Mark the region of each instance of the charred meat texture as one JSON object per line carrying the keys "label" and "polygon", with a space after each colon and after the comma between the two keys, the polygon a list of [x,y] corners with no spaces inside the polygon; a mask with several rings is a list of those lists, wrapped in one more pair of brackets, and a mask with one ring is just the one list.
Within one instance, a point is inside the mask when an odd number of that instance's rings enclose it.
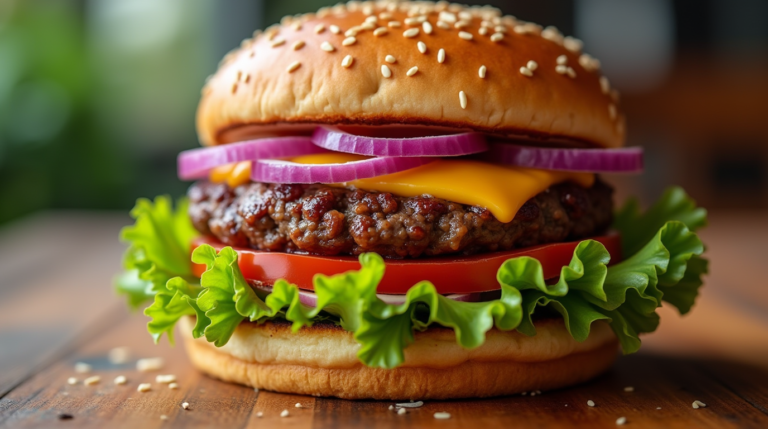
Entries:
{"label": "charred meat texture", "polygon": [[203,234],[214,236],[224,244],[270,251],[298,252],[320,255],[357,255],[364,252],[375,252],[388,258],[412,258],[453,254],[472,254],[513,249],[543,244],[580,239],[604,233],[612,222],[612,188],[598,179],[590,189],[568,182],[555,185],[526,202],[511,222],[503,223],[497,220],[489,210],[429,196],[402,197],[391,194],[318,185],[296,185],[252,183],[231,189],[227,185],[199,182],[190,187],[190,216],[195,227]]}

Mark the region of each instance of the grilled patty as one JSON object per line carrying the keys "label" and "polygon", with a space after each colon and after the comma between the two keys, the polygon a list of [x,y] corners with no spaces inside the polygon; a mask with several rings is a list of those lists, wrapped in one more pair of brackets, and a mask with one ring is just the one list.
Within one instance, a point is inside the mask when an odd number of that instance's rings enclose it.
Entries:
{"label": "grilled patty", "polygon": [[467,205],[429,196],[401,197],[388,193],[370,192],[319,185],[297,185],[250,183],[233,189],[224,184],[197,182],[189,190],[190,204],[189,213],[195,228],[203,234],[214,236],[227,245],[253,248],[263,250],[329,255],[357,255],[364,252],[374,252],[389,258],[412,258],[453,254],[471,254],[504,250],[584,238],[604,233],[612,221],[612,188],[598,179],[592,187],[586,189],[572,183],[558,184],[528,200],[510,223],[499,222],[487,208]]}

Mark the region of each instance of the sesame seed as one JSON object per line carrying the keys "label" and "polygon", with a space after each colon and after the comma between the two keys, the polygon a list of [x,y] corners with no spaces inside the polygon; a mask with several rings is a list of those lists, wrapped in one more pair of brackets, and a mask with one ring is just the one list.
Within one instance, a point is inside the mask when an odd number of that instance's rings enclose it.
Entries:
{"label": "sesame seed", "polygon": [[245,84],[249,83],[251,76],[251,75],[247,73],[244,78],[243,80]]}
{"label": "sesame seed", "polygon": [[296,403],[295,406],[295,408],[302,408],[302,407],[301,403]]}
{"label": "sesame seed", "polygon": [[138,385],[137,390],[139,392],[146,392],[151,390],[151,384],[149,383],[142,383]]}
{"label": "sesame seed", "polygon": [[433,414],[433,417],[436,419],[449,419],[451,418],[451,414],[446,412],[437,412]]}
{"label": "sesame seed", "polygon": [[422,28],[425,34],[432,34],[433,30],[432,24],[426,21],[422,23]]}
{"label": "sesame seed", "polygon": [[579,63],[585,70],[590,71],[594,71],[599,70],[601,65],[599,60],[592,57],[588,54],[582,54],[579,58]]}
{"label": "sesame seed", "polygon": [[397,410],[397,414],[399,415],[403,415],[407,413],[406,409],[404,408],[400,408]]}
{"label": "sesame seed", "polygon": [[574,38],[570,36],[565,37],[563,44],[565,48],[572,52],[577,53],[581,51],[583,47],[583,43],[581,40]]}
{"label": "sesame seed", "polygon": [[314,31],[316,34],[320,34],[325,31],[325,25],[323,24],[319,24],[315,26]]}
{"label": "sesame seed", "polygon": [[402,26],[400,22],[398,21],[389,21],[387,25],[391,28],[398,28]]}
{"label": "sesame seed", "polygon": [[388,66],[384,65],[382,65],[381,68],[381,72],[384,78],[390,78],[392,75],[392,73]]}
{"label": "sesame seed", "polygon": [[459,98],[460,104],[462,109],[466,109],[467,105],[467,97],[464,91],[460,91],[459,94]]}
{"label": "sesame seed", "polygon": [[271,42],[271,47],[274,48],[275,48],[284,44],[285,44],[286,40],[284,38],[280,37],[276,38]]}
{"label": "sesame seed", "polygon": [[404,23],[409,26],[415,26],[421,24],[422,20],[421,22],[417,17],[409,17],[404,20]]}
{"label": "sesame seed", "polygon": [[568,57],[565,55],[561,55],[557,57],[556,62],[559,65],[563,65],[567,64],[568,60]]}
{"label": "sesame seed", "polygon": [[259,418],[263,417],[263,412],[260,411],[256,413],[256,417]]}
{"label": "sesame seed", "polygon": [[504,34],[502,33],[493,33],[495,34],[491,35],[490,40],[493,42],[497,42],[501,41],[504,37]]}
{"label": "sesame seed", "polygon": [[571,78],[576,78],[576,73],[574,69],[570,67],[567,67],[566,74]]}
{"label": "sesame seed", "polygon": [[454,26],[457,29],[461,29],[469,26],[471,24],[467,21],[462,20],[455,23]]}
{"label": "sesame seed", "polygon": [[342,61],[341,65],[346,68],[348,68],[353,64],[354,60],[354,58],[350,55],[346,55]]}
{"label": "sesame seed", "polygon": [[461,39],[467,40],[471,40],[473,39],[473,35],[470,33],[464,31],[460,31],[458,34]]}
{"label": "sesame seed", "polygon": [[693,400],[692,407],[695,409],[704,408],[708,406],[700,400],[695,400],[694,402]]}
{"label": "sesame seed", "polygon": [[373,31],[373,35],[377,37],[384,35],[388,33],[388,29],[385,27],[379,27]]}
{"label": "sesame seed", "polygon": [[506,27],[507,26],[500,25],[498,25],[494,27],[494,31],[500,33],[505,33],[508,31]]}
{"label": "sesame seed", "polygon": [[656,410],[660,410],[663,408],[661,407],[656,407]]}
{"label": "sesame seed", "polygon": [[129,349],[126,347],[117,347],[109,350],[108,356],[110,363],[115,364],[122,364],[127,362],[129,355]]}
{"label": "sesame seed", "polygon": [[157,383],[167,384],[176,381],[176,376],[171,374],[167,374],[169,375],[157,375],[155,379]]}
{"label": "sesame seed", "polygon": [[118,375],[114,380],[114,384],[119,385],[123,385],[127,383],[127,378],[124,376],[122,375]]}
{"label": "sesame seed", "polygon": [[395,409],[394,405],[390,405],[388,409],[390,410],[394,410]]}
{"label": "sesame seed", "polygon": [[467,20],[471,20],[472,18],[472,17],[471,13],[465,10],[458,12],[458,17],[461,19]]}
{"label": "sesame seed", "polygon": [[436,23],[436,24],[439,28],[447,30],[450,29],[450,24],[444,21],[438,20]]}
{"label": "sesame seed", "polygon": [[353,37],[348,37],[343,40],[342,43],[343,46],[349,46],[355,44],[357,40],[356,39],[356,38],[352,36]]}
{"label": "sesame seed", "polygon": [[478,71],[478,74],[480,78],[485,78],[487,69],[485,65],[481,65],[481,66]]}
{"label": "sesame seed", "polygon": [[83,383],[85,384],[83,385],[92,385],[96,384],[100,382],[100,377],[98,376],[93,376],[86,378]]}
{"label": "sesame seed", "polygon": [[538,66],[537,62],[533,60],[529,60],[526,65],[526,66],[529,70],[534,71],[538,68]]}
{"label": "sesame seed", "polygon": [[236,93],[236,92],[238,88],[238,87],[237,83],[234,83],[231,88],[231,92],[232,94]]}
{"label": "sesame seed", "polygon": [[376,28],[377,28],[377,26],[375,22],[366,22],[364,23],[358,27],[358,31],[363,30],[372,30]]}
{"label": "sesame seed", "polygon": [[300,22],[296,22],[291,25],[291,27],[296,31],[298,31],[302,29],[302,24]]}
{"label": "sesame seed", "polygon": [[595,407],[595,402],[592,400],[588,400],[587,403],[588,406],[591,407]]}
{"label": "sesame seed", "polygon": [[169,383],[168,387],[173,390],[177,390],[179,386],[177,383],[173,382],[171,383]]}
{"label": "sesame seed", "polygon": [[609,117],[613,120],[615,120],[617,116],[617,110],[615,105],[613,104],[609,104],[608,109],[609,113]]}
{"label": "sesame seed", "polygon": [[559,74],[566,74],[567,72],[568,67],[565,65],[558,65],[555,67],[555,71]]}
{"label": "sesame seed", "polygon": [[353,27],[346,31],[345,34],[346,37],[352,37],[357,35],[360,29],[359,27]]}
{"label": "sesame seed", "polygon": [[377,20],[376,16],[372,16],[374,15],[366,17],[365,22],[368,23],[374,23],[374,25],[377,21]]}
{"label": "sesame seed", "polygon": [[305,42],[301,40],[299,40],[294,43],[292,47],[294,51],[298,50],[305,46]]}
{"label": "sesame seed", "polygon": [[448,23],[454,23],[458,20],[455,14],[450,12],[445,11],[441,11],[439,14],[439,19],[440,21],[444,21]]}
{"label": "sesame seed", "polygon": [[285,409],[280,413],[280,417],[288,417],[290,415],[288,410],[286,409]]}
{"label": "sesame seed", "polygon": [[624,392],[634,392],[634,390],[635,390],[633,386],[628,386],[624,388]]}
{"label": "sesame seed", "polygon": [[488,31],[489,30],[485,27],[482,27],[478,29],[478,34],[483,35],[483,36],[487,35]]}
{"label": "sesame seed", "polygon": [[76,373],[87,373],[91,372],[92,368],[89,364],[81,362],[77,362],[74,366],[74,369]]}
{"label": "sesame seed", "polygon": [[418,67],[414,66],[407,71],[406,75],[410,77],[411,76],[415,75],[418,71]]}
{"label": "sesame seed", "polygon": [[392,16],[390,13],[386,12],[382,12],[379,14],[379,18],[383,20],[388,20],[392,18]]}
{"label": "sesame seed", "polygon": [[616,425],[620,425],[619,426],[623,425],[627,423],[627,418],[625,417],[619,417],[616,421]]}
{"label": "sesame seed", "polygon": [[417,28],[412,28],[403,32],[403,36],[407,38],[411,38],[416,37],[419,33],[419,29]]}
{"label": "sesame seed", "polygon": [[74,377],[70,377],[67,379],[67,383],[70,385],[74,385],[77,384],[78,380],[78,379]]}
{"label": "sesame seed", "polygon": [[395,57],[391,55],[387,55],[385,58],[385,61],[389,63],[394,63],[396,62],[396,58]]}
{"label": "sesame seed", "polygon": [[603,76],[599,77],[599,81],[602,93],[607,95],[610,91],[610,83],[607,77]]}
{"label": "sesame seed", "polygon": [[420,40],[417,44],[417,47],[420,53],[425,54],[427,50],[427,47],[425,43],[421,41]]}
{"label": "sesame seed", "polygon": [[136,366],[138,371],[143,372],[152,371],[161,369],[164,364],[163,358],[146,358],[144,359],[138,359]]}
{"label": "sesame seed", "polygon": [[330,24],[329,29],[333,34],[339,34],[341,33],[341,29],[337,26],[335,25],[331,25]]}
{"label": "sesame seed", "polygon": [[444,63],[446,55],[445,50],[441,48],[438,52],[437,57],[437,59],[438,63]]}
{"label": "sesame seed", "polygon": [[301,65],[301,62],[297,61],[293,61],[286,69],[287,73],[291,73],[298,69]]}
{"label": "sesame seed", "polygon": [[168,416],[166,415],[161,415],[160,418],[162,420],[168,420]]}
{"label": "sesame seed", "polygon": [[327,52],[333,52],[335,49],[329,42],[325,41],[321,43],[320,48],[323,50]]}
{"label": "sesame seed", "polygon": [[188,410],[190,406],[191,405],[187,402],[185,402],[181,404],[181,406],[184,410]]}

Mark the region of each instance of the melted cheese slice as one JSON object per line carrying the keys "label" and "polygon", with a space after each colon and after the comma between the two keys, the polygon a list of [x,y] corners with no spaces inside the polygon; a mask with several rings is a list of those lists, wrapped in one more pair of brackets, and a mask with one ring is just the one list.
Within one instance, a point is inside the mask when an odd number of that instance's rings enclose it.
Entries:
{"label": "melted cheese slice", "polygon": [[[572,181],[584,187],[592,187],[596,176],[591,173],[583,173],[543,170],[502,165],[466,159],[440,159],[431,163],[402,172],[333,185],[338,186],[353,186],[359,189],[392,193],[400,196],[413,197],[426,194],[436,197],[464,204],[485,207],[501,222],[510,222],[526,201],[553,185],[567,181]],[[366,157],[349,154],[333,153],[329,154],[310,155],[294,158],[293,162],[308,164],[342,163],[366,159]]]}

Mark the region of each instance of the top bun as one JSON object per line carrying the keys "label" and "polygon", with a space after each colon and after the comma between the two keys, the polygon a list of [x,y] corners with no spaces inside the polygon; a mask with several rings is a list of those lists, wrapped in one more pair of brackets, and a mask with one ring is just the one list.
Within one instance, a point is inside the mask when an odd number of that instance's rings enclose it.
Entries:
{"label": "top bun", "polygon": [[272,129],[264,125],[313,124],[383,125],[398,124],[460,128],[515,137],[536,139],[542,144],[557,145],[570,144],[610,148],[624,145],[624,117],[618,109],[618,94],[599,73],[599,61],[581,52],[581,40],[562,36],[557,29],[520,21],[489,7],[465,7],[444,2],[381,2],[351,2],[300,16],[283,18],[282,22],[243,41],[240,48],[228,54],[204,88],[197,115],[198,132],[203,145],[223,143]]}

